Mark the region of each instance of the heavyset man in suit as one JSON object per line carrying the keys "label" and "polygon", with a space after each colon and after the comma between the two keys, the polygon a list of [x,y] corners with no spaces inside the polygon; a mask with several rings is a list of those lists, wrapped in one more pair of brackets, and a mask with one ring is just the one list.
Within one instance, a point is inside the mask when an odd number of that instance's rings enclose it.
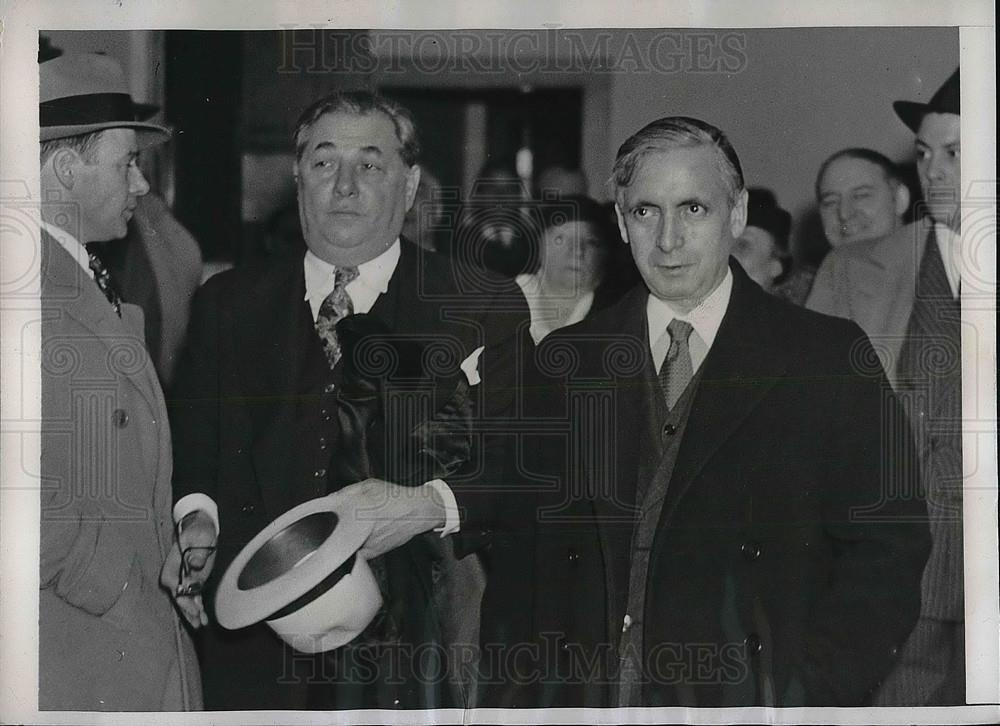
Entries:
{"label": "heavyset man in suit", "polygon": [[854,320],[864,329],[878,349],[890,379],[906,408],[917,442],[933,542],[931,554],[923,576],[921,617],[892,674],[882,689],[876,702],[886,705],[951,705],[964,703],[964,599],[962,511],[960,264],[961,254],[960,76],[957,69],[926,104],[898,100],[894,105],[897,115],[915,135],[918,174],[924,199],[922,218],[882,238],[836,250],[822,264],[807,305],[814,310]]}
{"label": "heavyset man in suit", "polygon": [[[477,352],[485,346],[479,368],[484,385],[474,387],[477,407],[493,392],[510,393],[502,351],[528,313],[523,299],[513,286],[490,278],[458,280],[446,259],[419,249],[399,236],[405,214],[413,202],[419,179],[416,131],[407,112],[390,101],[361,91],[325,96],[303,112],[295,132],[298,203],[307,253],[223,273],[211,279],[196,296],[186,351],[177,370],[171,414],[176,446],[176,515],[180,533],[170,559],[179,566],[183,548],[218,545],[217,555],[206,557],[204,550],[189,558],[192,576],[180,583],[177,565],[164,568],[164,582],[170,588],[208,581],[207,595],[229,562],[256,533],[294,505],[334,492],[378,512],[365,548],[368,557],[383,555],[389,632],[363,634],[358,650],[349,645],[320,660],[295,654],[262,624],[234,632],[221,631],[212,621],[201,594],[179,595],[178,603],[194,626],[204,626],[204,683],[207,708],[248,709],[386,707],[412,708],[463,705],[449,692],[443,673],[418,672],[413,647],[441,642],[444,623],[432,600],[441,567],[460,568],[432,543],[459,528],[456,480],[436,480],[405,488],[390,480],[384,466],[363,456],[365,431],[358,431],[343,398],[345,362],[334,318],[374,321],[416,353],[416,359],[396,363],[426,365],[475,368]],[[378,654],[364,661],[368,636],[386,639],[390,667]],[[405,433],[413,423],[387,419],[384,426]],[[475,445],[469,469],[480,468],[482,448]],[[406,441],[387,439],[388,449],[402,449]],[[417,536],[437,526],[439,534]]]}
{"label": "heavyset man in suit", "polygon": [[867,701],[918,618],[920,574],[930,545],[921,500],[913,491],[913,447],[887,380],[859,326],[795,307],[764,293],[729,255],[746,221],[747,195],[738,157],[722,131],[697,119],[674,117],[653,121],[620,146],[613,172],[618,223],[643,278],[619,303],[578,324],[555,332],[539,344],[526,404],[538,434],[524,434],[523,490],[468,509],[468,519],[492,531],[491,568],[483,605],[482,706],[593,706],[854,705]]}
{"label": "heavyset man in suit", "polygon": [[39,610],[39,709],[123,711],[185,710],[201,707],[199,672],[192,644],[167,594],[158,585],[159,573],[173,538],[170,513],[171,443],[162,391],[144,341],[142,309],[121,301],[91,244],[123,237],[137,201],[150,188],[135,162],[140,148],[167,140],[167,129],[138,121],[150,111],[131,102],[122,70],[112,59],[97,55],[66,55],[40,65],[41,189],[42,422],[41,427],[41,554]]}

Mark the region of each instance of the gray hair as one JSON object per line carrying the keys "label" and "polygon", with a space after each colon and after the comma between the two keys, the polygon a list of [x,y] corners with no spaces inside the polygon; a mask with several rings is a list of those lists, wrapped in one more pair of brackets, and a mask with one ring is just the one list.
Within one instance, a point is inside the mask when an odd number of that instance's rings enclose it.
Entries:
{"label": "gray hair", "polygon": [[91,163],[94,159],[94,151],[103,130],[40,142],[40,165],[44,166],[48,159],[60,149],[72,149],[86,162]]}
{"label": "gray hair", "polygon": [[339,112],[360,115],[379,113],[386,115],[394,125],[397,138],[401,144],[400,155],[408,167],[417,163],[420,149],[415,125],[409,111],[397,103],[380,95],[366,91],[346,91],[332,93],[319,99],[303,111],[296,124],[293,136],[296,153],[296,159],[300,161],[305,145],[305,136],[313,124],[325,115]]}
{"label": "gray hair", "polygon": [[610,179],[616,193],[630,184],[640,161],[650,153],[699,146],[709,146],[715,150],[720,173],[729,193],[730,203],[734,204],[745,187],[743,172],[738,156],[730,141],[721,130],[701,120],[688,117],[665,117],[652,122],[628,138],[619,148]]}

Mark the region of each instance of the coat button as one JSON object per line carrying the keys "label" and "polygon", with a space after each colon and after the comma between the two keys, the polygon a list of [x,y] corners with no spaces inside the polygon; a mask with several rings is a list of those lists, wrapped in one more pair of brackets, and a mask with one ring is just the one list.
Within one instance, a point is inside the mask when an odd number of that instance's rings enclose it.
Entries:
{"label": "coat button", "polygon": [[569,562],[574,563],[578,562],[580,558],[579,554],[573,549],[569,549],[567,555]]}
{"label": "coat button", "polygon": [[746,542],[740,545],[741,552],[746,560],[750,561],[754,561],[760,558],[761,554],[761,546],[755,542]]}
{"label": "coat button", "polygon": [[121,429],[127,426],[129,419],[128,413],[122,409],[115,409],[112,414],[112,422],[115,427]]}
{"label": "coat button", "polygon": [[241,512],[245,514],[253,514],[256,508],[253,502],[248,502],[243,504],[241,508]]}
{"label": "coat button", "polygon": [[325,437],[321,437],[319,441],[319,446],[321,450],[326,450],[328,447],[327,439]]}
{"label": "coat button", "polygon": [[677,427],[671,423],[667,423],[663,428],[663,434],[670,436],[675,435],[677,431]]}
{"label": "coat button", "polygon": [[333,393],[336,389],[336,384],[332,383],[329,383],[324,386],[324,392],[330,394],[328,393]]}
{"label": "coat button", "polygon": [[327,470],[324,468],[320,468],[314,472],[314,477],[318,479],[320,479],[326,476]]}
{"label": "coat button", "polygon": [[762,651],[763,646],[759,637],[756,633],[752,633],[745,638],[744,643],[748,653],[752,655],[758,654]]}

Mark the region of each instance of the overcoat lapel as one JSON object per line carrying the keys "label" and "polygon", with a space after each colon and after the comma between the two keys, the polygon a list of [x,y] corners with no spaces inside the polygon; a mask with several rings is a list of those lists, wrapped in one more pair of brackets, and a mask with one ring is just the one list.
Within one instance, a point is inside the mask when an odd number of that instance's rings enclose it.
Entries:
{"label": "overcoat lapel", "polygon": [[[648,385],[646,367],[651,365],[645,309],[648,290],[639,284],[601,318],[609,323],[595,335],[595,342],[602,347],[621,346],[622,356],[601,355],[600,365],[609,367],[612,373],[607,382],[614,392],[615,450],[608,461],[611,492],[595,491],[591,501],[597,523],[607,582],[607,611],[612,621],[620,609],[618,602],[627,594],[630,556],[630,540],[636,514],[636,489],[639,467],[640,437],[649,423],[648,418],[652,411],[651,396],[659,394]],[[590,472],[571,472],[575,476],[590,476]]]}
{"label": "overcoat lapel", "polygon": [[108,375],[114,374],[119,383],[128,383],[135,391],[134,401],[142,400],[150,412],[149,418],[157,423],[155,438],[140,438],[141,452],[138,459],[146,470],[146,481],[154,482],[153,500],[146,505],[170,500],[169,479],[170,461],[162,462],[160,457],[169,456],[170,447],[164,398],[145,344],[143,312],[138,306],[126,303],[121,305],[122,317],[118,316],[96,284],[82,268],[56,240],[42,231],[43,314],[50,315],[54,308],[90,333],[93,339],[104,345],[108,352]]}
{"label": "overcoat lapel", "polygon": [[701,377],[692,405],[685,433],[663,505],[659,530],[668,525],[679,502],[707,463],[727,441],[787,370],[788,361],[776,356],[774,351],[782,348],[774,342],[779,332],[773,330],[766,319],[767,301],[759,299],[766,294],[753,284],[741,269],[733,265],[734,282],[731,299],[716,338],[704,362]]}
{"label": "overcoat lapel", "polygon": [[[253,459],[262,496],[269,512],[276,516],[285,511],[296,501],[292,489],[295,483],[304,480],[301,471],[296,470],[298,457],[288,457],[298,439],[296,410],[304,393],[308,378],[314,375],[313,344],[320,345],[313,328],[305,292],[302,257],[293,257],[283,261],[273,271],[260,279],[234,322],[235,353],[248,392],[265,392],[269,400],[261,400],[256,408],[262,425],[256,428],[260,433],[253,444]],[[273,350],[272,354],[239,356],[240,351],[262,351]],[[288,311],[299,311],[289,318]]]}

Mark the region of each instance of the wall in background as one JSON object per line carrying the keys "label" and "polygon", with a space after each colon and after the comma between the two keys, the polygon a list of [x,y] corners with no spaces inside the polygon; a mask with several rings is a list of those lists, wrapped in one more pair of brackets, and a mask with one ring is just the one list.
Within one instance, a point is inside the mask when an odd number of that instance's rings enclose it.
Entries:
{"label": "wall in background", "polygon": [[[731,73],[722,69],[700,72],[637,74],[614,78],[606,153],[609,165],[620,142],[650,121],[662,115],[693,115],[715,124],[728,133],[741,159],[748,184],[770,187],[795,220],[794,240],[801,246],[814,242],[809,236],[822,232],[810,222],[815,206],[813,189],[817,168],[830,153],[849,146],[869,146],[900,162],[912,158],[913,136],[892,112],[893,99],[927,100],[959,64],[958,30],[954,28],[817,28],[738,31],[745,39],[744,66]],[[656,31],[638,33],[640,48],[651,43]]]}

